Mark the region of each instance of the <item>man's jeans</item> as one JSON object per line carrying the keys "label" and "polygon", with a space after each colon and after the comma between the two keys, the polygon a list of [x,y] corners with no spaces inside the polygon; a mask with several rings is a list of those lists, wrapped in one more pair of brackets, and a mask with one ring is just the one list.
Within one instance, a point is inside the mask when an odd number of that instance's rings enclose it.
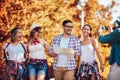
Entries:
{"label": "man's jeans", "polygon": [[111,66],[110,70],[107,80],[120,80],[120,66],[115,63]]}

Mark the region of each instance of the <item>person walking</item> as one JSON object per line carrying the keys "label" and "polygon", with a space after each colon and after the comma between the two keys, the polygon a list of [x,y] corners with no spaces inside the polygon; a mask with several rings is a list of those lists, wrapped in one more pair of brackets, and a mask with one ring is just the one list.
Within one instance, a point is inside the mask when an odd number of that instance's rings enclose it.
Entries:
{"label": "person walking", "polygon": [[26,54],[25,54],[27,49],[25,45],[24,43],[23,45],[22,41],[21,43],[23,35],[22,33],[22,29],[18,27],[16,27],[12,29],[11,32],[11,41],[9,43],[5,44],[4,51],[4,56],[6,60],[6,67],[5,72],[3,78],[4,76],[3,80],[25,80],[25,60],[26,60],[25,58]]}
{"label": "person walking", "polygon": [[28,72],[29,80],[45,80],[48,74],[48,67],[46,55],[44,50],[45,48],[48,52],[50,48],[49,44],[44,40],[45,39],[40,38],[41,32],[41,26],[37,23],[33,23],[31,27],[30,28],[30,38],[28,42],[28,47],[29,57],[28,68]]}
{"label": "person walking", "polygon": [[81,55],[80,64],[80,68],[78,68],[77,77],[78,79],[76,80],[101,80],[100,74],[99,71],[97,62],[95,58],[95,51],[100,62],[100,67],[102,71],[103,69],[103,64],[102,59],[100,55],[100,53],[97,42],[96,43],[95,39],[92,38],[92,28],[89,24],[85,24],[82,28],[83,37],[83,41],[81,41],[81,52],[82,50]]}
{"label": "person walking", "polygon": [[[54,57],[54,66],[53,64],[54,74],[55,80],[75,80],[75,75],[74,75],[76,67],[76,62],[75,57],[76,55],[80,55],[81,50],[80,49],[80,43],[77,37],[71,34],[73,28],[73,24],[71,20],[64,20],[62,24],[63,28],[63,32],[62,34],[55,37],[54,38],[52,44],[52,46],[49,53],[50,53],[50,56]],[[63,54],[65,51],[63,53],[57,54],[54,49],[53,46],[54,48],[54,44],[55,45],[61,48],[71,49],[75,51],[74,52],[73,58],[68,57],[67,55]],[[68,53],[69,55],[71,54],[69,53]]]}

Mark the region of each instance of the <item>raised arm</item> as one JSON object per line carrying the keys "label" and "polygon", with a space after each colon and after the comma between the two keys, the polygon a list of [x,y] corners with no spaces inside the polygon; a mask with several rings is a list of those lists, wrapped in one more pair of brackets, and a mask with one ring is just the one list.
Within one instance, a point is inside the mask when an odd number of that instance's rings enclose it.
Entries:
{"label": "raised arm", "polygon": [[111,33],[103,36],[100,35],[98,39],[99,39],[99,42],[103,43],[107,43],[112,44],[116,42],[120,41],[120,28],[119,28],[115,30]]}

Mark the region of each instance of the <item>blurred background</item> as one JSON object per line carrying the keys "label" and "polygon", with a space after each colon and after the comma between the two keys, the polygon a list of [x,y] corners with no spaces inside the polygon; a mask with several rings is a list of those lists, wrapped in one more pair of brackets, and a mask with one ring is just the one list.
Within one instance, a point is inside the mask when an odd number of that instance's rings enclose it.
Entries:
{"label": "blurred background", "polygon": [[[68,19],[72,20],[74,26],[73,33],[81,39],[81,27],[85,24],[89,24],[92,26],[93,30],[93,38],[97,39],[97,30],[98,30],[100,26],[113,26],[114,21],[120,16],[120,12],[118,11],[120,8],[120,4],[119,0],[0,0],[0,50],[4,44],[8,42],[9,42],[9,38],[10,36],[9,32],[13,27],[18,26],[22,28],[23,30],[23,34],[24,36],[23,41],[26,41],[29,35],[29,29],[33,22],[37,22],[41,24],[42,26],[42,35],[41,37],[45,39],[50,45],[52,41],[52,40],[54,37],[55,36],[62,33],[62,24],[63,20]],[[100,50],[103,60],[105,66],[103,72],[101,72],[101,77],[102,75],[103,80],[106,80],[109,70],[110,67],[108,63],[110,50],[110,45],[107,44],[103,45],[99,43],[99,46]],[[1,78],[3,71],[4,73],[5,63],[3,57],[3,55],[0,51],[0,76]],[[47,56],[48,61],[51,71],[52,71],[53,58]],[[106,34],[105,30],[104,33]]]}

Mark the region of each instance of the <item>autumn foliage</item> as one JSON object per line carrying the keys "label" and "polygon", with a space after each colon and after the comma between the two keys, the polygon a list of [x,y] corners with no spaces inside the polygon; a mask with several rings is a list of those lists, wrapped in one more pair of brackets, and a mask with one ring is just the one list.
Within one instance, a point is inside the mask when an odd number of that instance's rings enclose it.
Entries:
{"label": "autumn foliage", "polygon": [[[82,11],[77,9],[76,5],[77,7],[78,0],[0,0],[0,48],[2,48],[3,44],[9,41],[9,36],[10,38],[9,32],[13,27],[18,26],[22,28],[23,30],[24,37],[23,42],[28,36],[30,27],[33,22],[37,22],[41,24],[42,28],[42,38],[44,38],[50,44],[51,44],[53,37],[61,33],[62,33],[62,28],[61,24],[63,20],[68,19],[72,20],[74,25],[74,27],[73,34],[74,34],[80,38],[81,36],[81,20],[80,15]],[[85,13],[85,23],[91,25],[93,29],[93,37],[97,39],[97,31],[100,25],[110,25],[109,22],[111,19],[111,11],[110,13],[108,7],[105,7],[101,5],[99,5],[97,0],[88,0],[88,1],[84,7],[83,6],[83,10]],[[102,45],[99,43],[100,50],[102,54],[104,65],[105,63],[105,69],[101,74],[104,80],[106,79],[109,69],[108,62],[109,57],[110,49],[109,45]],[[5,64],[3,59],[3,55],[1,52],[0,55],[0,75],[1,73],[0,78],[2,75],[3,70],[4,72]],[[48,56],[48,61],[50,66],[51,66],[53,62],[53,58],[49,57]],[[113,7],[115,3],[113,1],[113,5],[110,7]],[[97,15],[99,14],[100,16]]]}

